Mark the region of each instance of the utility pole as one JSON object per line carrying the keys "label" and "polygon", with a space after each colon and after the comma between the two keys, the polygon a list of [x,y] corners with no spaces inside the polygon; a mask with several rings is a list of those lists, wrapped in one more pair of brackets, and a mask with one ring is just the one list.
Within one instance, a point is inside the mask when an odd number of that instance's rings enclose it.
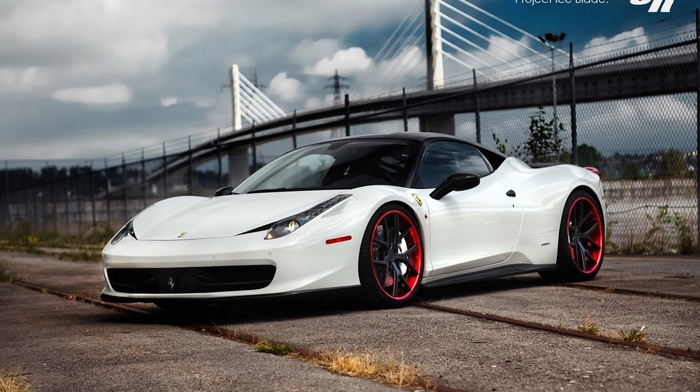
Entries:
{"label": "utility pole", "polygon": [[332,84],[326,86],[326,88],[332,88],[334,93],[334,105],[338,105],[342,103],[341,96],[341,90],[349,88],[351,86],[341,83],[347,78],[339,76],[337,69],[336,70],[334,76],[329,77],[328,80],[332,80]]}
{"label": "utility pole", "polygon": [[254,70],[253,78],[252,82],[255,87],[262,92],[264,92],[264,88],[267,87],[266,85],[258,81],[258,78],[257,69]]}

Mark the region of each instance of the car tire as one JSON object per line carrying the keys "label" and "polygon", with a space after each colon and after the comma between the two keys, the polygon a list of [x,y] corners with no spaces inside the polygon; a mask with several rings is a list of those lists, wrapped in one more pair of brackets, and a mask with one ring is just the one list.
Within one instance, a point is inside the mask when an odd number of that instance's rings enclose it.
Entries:
{"label": "car tire", "polygon": [[603,213],[599,203],[587,192],[578,189],[569,196],[563,210],[560,226],[557,262],[557,269],[553,271],[547,271],[539,273],[544,279],[555,281],[584,281],[591,280],[596,276],[600,269],[603,261],[605,244],[605,235]]}
{"label": "car tire", "polygon": [[405,207],[399,204],[389,204],[382,207],[373,214],[365,231],[362,242],[359,257],[359,273],[364,299],[371,306],[383,308],[394,308],[403,306],[413,300],[418,292],[423,274],[423,247],[420,229],[412,213]]}

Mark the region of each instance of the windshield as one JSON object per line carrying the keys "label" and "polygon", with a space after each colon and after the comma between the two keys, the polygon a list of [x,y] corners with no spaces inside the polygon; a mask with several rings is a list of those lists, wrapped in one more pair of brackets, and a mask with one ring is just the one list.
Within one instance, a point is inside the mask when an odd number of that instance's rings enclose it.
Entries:
{"label": "windshield", "polygon": [[418,148],[418,143],[407,141],[369,140],[339,140],[303,147],[292,151],[274,160],[247,179],[235,189],[235,193],[247,193],[289,190],[348,189],[370,185],[385,185],[406,186],[407,179]]}

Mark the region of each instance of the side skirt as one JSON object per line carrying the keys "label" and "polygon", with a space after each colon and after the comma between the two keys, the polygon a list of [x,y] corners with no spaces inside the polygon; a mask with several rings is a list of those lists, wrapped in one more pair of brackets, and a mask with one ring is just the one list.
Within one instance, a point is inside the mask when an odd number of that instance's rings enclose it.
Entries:
{"label": "side skirt", "polygon": [[520,264],[515,264],[476,272],[460,274],[434,280],[428,283],[423,284],[424,287],[434,287],[446,285],[476,281],[503,277],[521,274],[556,270],[558,265],[542,265]]}

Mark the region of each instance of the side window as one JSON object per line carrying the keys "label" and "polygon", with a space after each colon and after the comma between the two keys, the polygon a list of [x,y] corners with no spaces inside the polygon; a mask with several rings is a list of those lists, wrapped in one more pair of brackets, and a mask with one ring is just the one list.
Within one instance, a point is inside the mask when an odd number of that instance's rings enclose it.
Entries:
{"label": "side window", "polygon": [[468,144],[449,141],[439,141],[431,144],[426,148],[419,166],[416,184],[416,188],[434,188],[451,175],[457,173],[472,173],[481,176],[487,175],[491,173],[491,169],[485,159],[476,148]]}

